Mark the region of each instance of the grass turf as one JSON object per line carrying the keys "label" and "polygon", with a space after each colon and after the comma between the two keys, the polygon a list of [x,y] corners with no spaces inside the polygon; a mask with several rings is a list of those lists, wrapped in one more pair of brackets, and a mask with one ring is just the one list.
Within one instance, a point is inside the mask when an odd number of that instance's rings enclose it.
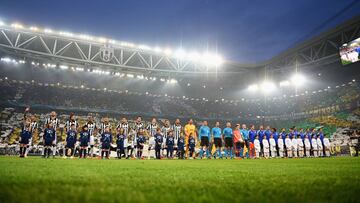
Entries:
{"label": "grass turf", "polygon": [[44,159],[36,157],[25,159],[1,156],[0,161],[0,202],[119,202],[305,202],[359,202],[360,182],[360,158],[343,157],[339,158],[295,159],[249,160],[86,160]]}

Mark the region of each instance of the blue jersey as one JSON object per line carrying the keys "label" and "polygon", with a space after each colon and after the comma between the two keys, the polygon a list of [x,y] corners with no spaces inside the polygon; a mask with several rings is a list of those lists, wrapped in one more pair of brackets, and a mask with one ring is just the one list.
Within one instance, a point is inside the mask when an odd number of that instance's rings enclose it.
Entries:
{"label": "blue jersey", "polygon": [[217,127],[213,127],[215,128],[212,128],[211,133],[214,138],[221,138],[222,132],[221,133],[221,128]]}
{"label": "blue jersey", "polygon": [[249,136],[250,142],[254,143],[254,142],[256,135],[256,131],[254,130],[249,130],[249,134],[248,132]]}
{"label": "blue jersey", "polygon": [[55,142],[55,132],[54,128],[46,128],[44,131],[43,139],[44,139],[46,145],[48,145],[52,143],[54,140]]}
{"label": "blue jersey", "polygon": [[195,147],[195,139],[192,137],[190,137],[189,140],[189,148],[194,149]]}
{"label": "blue jersey", "polygon": [[81,146],[85,146],[88,145],[88,144],[90,140],[90,135],[89,131],[84,131],[80,132],[80,139],[79,137],[80,144]]}
{"label": "blue jersey", "polygon": [[116,144],[117,142],[117,147],[119,148],[123,148],[124,146],[124,141],[126,137],[126,136],[122,134],[118,134],[117,137]]}
{"label": "blue jersey", "polygon": [[177,144],[179,150],[180,149],[184,149],[185,141],[186,140],[182,137],[180,137]]}
{"label": "blue jersey", "polygon": [[21,134],[20,135],[21,139],[20,143],[23,144],[29,144],[30,140],[32,136],[32,133],[30,131],[26,130],[22,130]]}
{"label": "blue jersey", "polygon": [[112,136],[110,132],[105,132],[101,135],[101,139],[100,141],[104,144],[110,144],[112,141]]}
{"label": "blue jersey", "polygon": [[225,138],[232,138],[233,136],[233,130],[231,128],[227,127],[223,129],[223,133]]}
{"label": "blue jersey", "polygon": [[286,132],[281,132],[280,135],[285,142],[286,136],[287,135]]}
{"label": "blue jersey", "polygon": [[67,132],[66,143],[67,147],[74,147],[77,140],[77,135],[76,131],[72,130],[70,130]]}
{"label": "blue jersey", "polygon": [[306,136],[307,136],[310,141],[311,139],[311,137],[312,133],[308,131],[306,132]]}
{"label": "blue jersey", "polygon": [[208,126],[204,126],[204,125],[200,127],[199,132],[199,139],[201,139],[201,137],[208,137],[209,141],[210,139],[210,128]]}
{"label": "blue jersey", "polygon": [[156,145],[161,145],[163,141],[163,136],[160,134],[155,134],[155,139]]}
{"label": "blue jersey", "polygon": [[145,135],[138,135],[137,138],[137,144],[140,145],[144,144],[146,140],[147,139],[143,136]]}
{"label": "blue jersey", "polygon": [[273,132],[272,134],[274,139],[277,145],[278,142],[279,136],[280,135],[276,132]]}
{"label": "blue jersey", "polygon": [[271,133],[271,131],[270,130],[266,130],[265,133],[266,139],[269,141]]}
{"label": "blue jersey", "polygon": [[244,141],[245,140],[248,140],[249,138],[249,131],[246,129],[241,129],[240,131],[243,136]]}
{"label": "blue jersey", "polygon": [[265,131],[263,130],[258,130],[257,135],[259,136],[259,140],[261,144],[262,142],[262,141],[265,135]]}
{"label": "blue jersey", "polygon": [[295,133],[293,132],[289,132],[288,134],[290,139],[292,139],[295,135]]}
{"label": "blue jersey", "polygon": [[305,134],[303,132],[299,132],[299,135],[301,138],[303,142],[305,138]]}
{"label": "blue jersey", "polygon": [[166,140],[166,145],[169,146],[174,146],[175,142],[175,140],[173,136],[168,136]]}
{"label": "blue jersey", "polygon": [[324,135],[323,132],[319,132],[318,135],[318,136],[320,139],[323,144]]}

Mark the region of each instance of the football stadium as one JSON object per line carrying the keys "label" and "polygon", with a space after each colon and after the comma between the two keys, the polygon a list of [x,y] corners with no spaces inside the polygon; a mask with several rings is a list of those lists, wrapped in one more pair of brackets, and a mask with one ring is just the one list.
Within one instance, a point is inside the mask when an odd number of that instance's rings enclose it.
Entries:
{"label": "football stadium", "polygon": [[0,202],[253,202],[359,202],[360,180],[360,6],[359,0],[329,1],[218,1],[214,0],[148,1],[32,1],[26,2],[4,1],[0,7]]}

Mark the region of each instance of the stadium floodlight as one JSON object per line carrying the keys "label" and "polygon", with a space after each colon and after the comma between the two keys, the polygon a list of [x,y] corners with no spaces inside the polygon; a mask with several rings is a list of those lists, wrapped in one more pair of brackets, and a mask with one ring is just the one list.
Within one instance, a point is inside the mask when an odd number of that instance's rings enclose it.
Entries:
{"label": "stadium floodlight", "polygon": [[201,55],[197,52],[192,52],[188,54],[189,61],[190,60],[191,60],[195,62],[202,60],[201,59]]}
{"label": "stadium floodlight", "polygon": [[47,33],[51,33],[54,32],[50,29],[47,28],[43,30],[45,31],[43,32]]}
{"label": "stadium floodlight", "polygon": [[36,28],[38,27],[32,26],[30,28],[31,31],[38,31],[40,29]]}
{"label": "stadium floodlight", "polygon": [[59,34],[64,36],[71,37],[73,36],[73,33],[61,31],[60,33],[59,31]]}
{"label": "stadium floodlight", "polygon": [[175,79],[170,79],[169,83],[174,84],[176,84],[178,81]]}
{"label": "stadium floodlight", "polygon": [[187,83],[188,88],[190,86],[192,85],[189,83]]}
{"label": "stadium floodlight", "polygon": [[260,87],[256,84],[251,84],[253,85],[249,85],[248,88],[249,91],[257,91],[259,88]]}
{"label": "stadium floodlight", "polygon": [[80,67],[76,67],[75,70],[78,71],[84,71],[84,68]]}
{"label": "stadium floodlight", "polygon": [[109,43],[112,44],[116,44],[116,41],[114,40],[109,40]]}
{"label": "stadium floodlight", "polygon": [[184,59],[186,56],[186,54],[184,50],[180,49],[175,52],[175,57],[180,59]]}
{"label": "stadium floodlight", "polygon": [[162,52],[162,49],[160,47],[156,47],[153,49],[154,51],[160,53],[158,52]]}
{"label": "stadium floodlight", "polygon": [[2,21],[0,21],[0,26],[4,26],[6,24]]}
{"label": "stadium floodlight", "polygon": [[164,51],[165,54],[167,55],[171,55],[172,54],[172,50],[168,48],[167,47]]}
{"label": "stadium floodlight", "polygon": [[280,87],[285,87],[290,85],[290,81],[286,80],[284,81],[282,81],[279,83]]}
{"label": "stadium floodlight", "polygon": [[140,79],[144,79],[144,76],[142,75],[137,75],[137,78]]}
{"label": "stadium floodlight", "polygon": [[160,78],[161,83],[162,82],[165,82],[166,80],[164,78]]}
{"label": "stadium floodlight", "polygon": [[11,59],[6,57],[7,58],[1,58],[1,61],[8,63],[11,62]]}
{"label": "stadium floodlight", "polygon": [[89,40],[93,40],[93,37],[88,35],[82,34],[80,35],[79,36],[80,39]]}
{"label": "stadium floodlight", "polygon": [[60,65],[59,68],[63,70],[67,70],[68,68],[68,66],[64,65]]}
{"label": "stadium floodlight", "polygon": [[13,23],[12,25],[11,23],[11,27],[15,28],[16,29],[23,29],[24,28],[22,24],[17,23]]}
{"label": "stadium floodlight", "polygon": [[158,78],[154,77],[152,79],[153,81],[157,81],[155,80]]}
{"label": "stadium floodlight", "polygon": [[298,87],[304,85],[304,84],[306,81],[305,77],[302,75],[297,73],[293,75],[291,79],[291,83],[295,86]]}
{"label": "stadium floodlight", "polygon": [[203,54],[201,58],[201,61],[204,65],[209,66],[220,66],[223,62],[223,58],[220,56],[219,55],[211,54],[207,52]]}
{"label": "stadium floodlight", "polygon": [[101,43],[103,43],[107,42],[107,39],[103,37],[100,37],[96,39]]}
{"label": "stadium floodlight", "polygon": [[149,46],[145,45],[139,45],[138,48],[144,50],[151,50],[151,48]]}
{"label": "stadium floodlight", "polygon": [[127,74],[126,76],[129,78],[134,78],[134,75],[132,74]]}
{"label": "stadium floodlight", "polygon": [[267,94],[272,92],[276,89],[276,85],[272,82],[268,81],[264,81],[261,85],[261,89],[263,93]]}

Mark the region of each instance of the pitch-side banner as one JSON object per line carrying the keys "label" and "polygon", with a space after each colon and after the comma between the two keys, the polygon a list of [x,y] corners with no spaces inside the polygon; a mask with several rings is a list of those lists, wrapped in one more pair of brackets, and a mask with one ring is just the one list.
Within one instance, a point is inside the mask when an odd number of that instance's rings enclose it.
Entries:
{"label": "pitch-side banner", "polygon": [[342,64],[345,65],[353,63],[360,61],[360,38],[358,38],[348,43],[344,44],[340,47],[340,55]]}

